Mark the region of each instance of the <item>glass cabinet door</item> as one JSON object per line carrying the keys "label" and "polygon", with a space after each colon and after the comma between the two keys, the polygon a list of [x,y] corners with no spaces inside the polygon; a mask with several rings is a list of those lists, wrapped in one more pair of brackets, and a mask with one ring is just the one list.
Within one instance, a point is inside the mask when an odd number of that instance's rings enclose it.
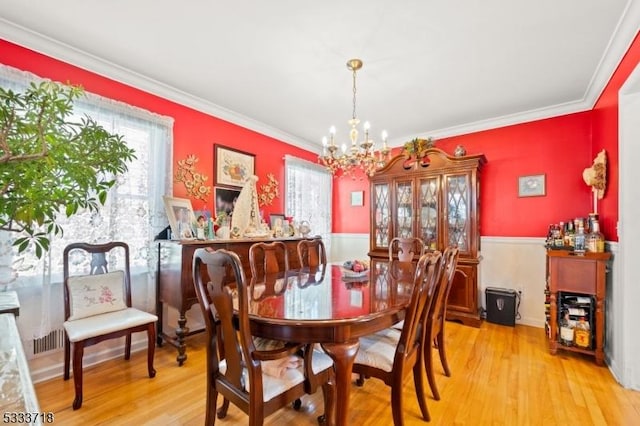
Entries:
{"label": "glass cabinet door", "polygon": [[379,183],[374,185],[374,206],[375,212],[373,234],[376,247],[380,247],[384,248],[388,247],[390,239],[390,198],[389,183]]}
{"label": "glass cabinet door", "polygon": [[438,213],[439,207],[438,203],[439,191],[439,177],[419,179],[419,197],[418,201],[419,211],[419,236],[424,242],[427,248],[433,250],[438,249]]}
{"label": "glass cabinet door", "polygon": [[445,176],[445,185],[446,231],[447,235],[445,245],[457,245],[461,252],[469,252],[470,236],[470,202],[469,198],[470,194],[470,181],[468,173],[461,175],[449,175]]}
{"label": "glass cabinet door", "polygon": [[395,198],[396,212],[395,235],[396,237],[405,238],[413,237],[413,181],[400,181],[395,183]]}

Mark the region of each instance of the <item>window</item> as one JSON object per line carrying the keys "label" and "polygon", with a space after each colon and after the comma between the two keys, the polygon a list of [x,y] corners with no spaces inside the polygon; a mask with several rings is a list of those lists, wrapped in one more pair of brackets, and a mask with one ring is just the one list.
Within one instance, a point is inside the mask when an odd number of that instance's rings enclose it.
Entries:
{"label": "window", "polygon": [[[23,338],[44,336],[62,324],[62,294],[60,285],[62,274],[62,251],[67,244],[78,241],[89,242],[124,241],[130,246],[133,298],[133,304],[148,311],[155,311],[155,265],[153,245],[154,236],[167,225],[162,196],[171,192],[172,118],[164,117],[115,101],[87,93],[86,99],[76,102],[73,113],[80,117],[89,115],[108,131],[123,135],[128,145],[135,150],[136,159],[128,165],[128,173],[117,177],[117,182],[108,195],[106,203],[98,212],[82,212],[67,219],[63,212],[59,221],[65,231],[63,236],[52,239],[50,252],[40,260],[30,251],[19,254],[11,245],[14,234],[0,232],[0,265],[10,265],[6,271],[0,271],[0,288],[6,286],[17,290],[25,315],[20,315],[18,323]],[[0,86],[18,91],[39,78],[32,74],[0,65]]]}
{"label": "window", "polygon": [[310,224],[312,235],[322,235],[326,249],[330,252],[330,237],[332,225],[332,177],[324,168],[311,162],[287,155],[285,159],[285,179],[286,183],[285,202],[286,216],[292,216],[296,222],[306,221]]}

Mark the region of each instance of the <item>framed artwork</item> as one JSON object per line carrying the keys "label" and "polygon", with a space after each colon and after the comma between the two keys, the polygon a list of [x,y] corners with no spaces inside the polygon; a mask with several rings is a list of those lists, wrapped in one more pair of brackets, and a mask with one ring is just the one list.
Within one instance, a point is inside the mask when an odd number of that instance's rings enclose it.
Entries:
{"label": "framed artwork", "polygon": [[363,206],[364,204],[364,198],[363,200],[364,195],[364,191],[352,191],[351,194],[351,206]]}
{"label": "framed artwork", "polygon": [[545,174],[540,174],[538,175],[534,175],[520,176],[518,179],[518,196],[521,197],[546,196],[546,189]]}
{"label": "framed artwork", "polygon": [[173,239],[188,239],[194,237],[193,225],[196,220],[190,199],[177,198],[167,196],[163,196],[163,201],[173,237]]}
{"label": "framed artwork", "polygon": [[233,189],[220,187],[214,187],[215,207],[215,215],[216,217],[222,212],[226,213],[229,217],[232,215],[235,204],[240,194],[241,190],[237,189]]}
{"label": "framed artwork", "polygon": [[281,229],[282,228],[284,223],[285,223],[285,215],[283,214],[273,214],[273,213],[269,215],[270,221],[270,227],[273,231],[278,225]]}
{"label": "framed artwork", "polygon": [[255,174],[255,155],[216,144],[214,148],[215,167],[214,174],[216,177],[216,185],[232,186],[237,187],[242,187],[246,179],[250,176]]}

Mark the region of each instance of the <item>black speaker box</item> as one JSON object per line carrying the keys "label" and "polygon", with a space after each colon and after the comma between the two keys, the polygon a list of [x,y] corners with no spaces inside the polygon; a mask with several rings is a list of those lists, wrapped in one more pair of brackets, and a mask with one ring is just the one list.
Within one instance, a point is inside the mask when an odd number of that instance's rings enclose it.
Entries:
{"label": "black speaker box", "polygon": [[493,323],[511,326],[515,326],[516,312],[516,305],[517,293],[515,290],[511,289],[492,287],[487,287],[485,290],[486,304],[486,320]]}

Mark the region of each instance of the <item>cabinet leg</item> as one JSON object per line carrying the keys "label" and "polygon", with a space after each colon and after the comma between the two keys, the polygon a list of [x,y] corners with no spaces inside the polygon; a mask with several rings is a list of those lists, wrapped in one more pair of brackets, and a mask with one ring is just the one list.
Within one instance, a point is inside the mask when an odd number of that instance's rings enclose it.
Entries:
{"label": "cabinet leg", "polygon": [[176,330],[176,343],[178,350],[178,355],[176,359],[179,365],[182,366],[184,362],[187,358],[186,351],[185,335],[188,333],[188,329],[186,325],[187,320],[184,312],[181,312],[178,321],[178,326]]}

